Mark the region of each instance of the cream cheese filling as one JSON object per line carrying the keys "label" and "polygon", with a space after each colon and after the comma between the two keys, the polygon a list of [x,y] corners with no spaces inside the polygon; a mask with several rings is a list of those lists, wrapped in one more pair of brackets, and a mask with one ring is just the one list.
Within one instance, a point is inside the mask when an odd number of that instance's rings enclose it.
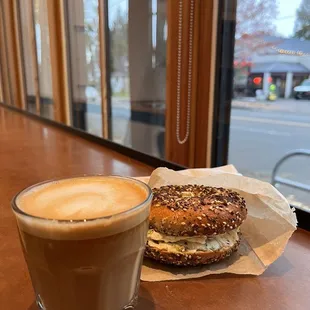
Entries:
{"label": "cream cheese filling", "polygon": [[179,252],[194,253],[198,251],[202,251],[213,252],[225,247],[231,247],[237,242],[239,238],[238,234],[239,228],[237,228],[226,233],[218,235],[206,236],[194,236],[190,237],[184,236],[177,237],[165,235],[157,232],[152,229],[148,230],[148,242],[149,246],[154,247],[160,250],[165,250],[171,252]]}

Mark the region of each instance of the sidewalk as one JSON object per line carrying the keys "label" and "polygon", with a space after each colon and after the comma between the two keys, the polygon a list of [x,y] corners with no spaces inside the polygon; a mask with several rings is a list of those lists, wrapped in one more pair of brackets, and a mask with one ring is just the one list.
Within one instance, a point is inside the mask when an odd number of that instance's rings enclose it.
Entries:
{"label": "sidewalk", "polygon": [[[274,101],[259,101],[254,98],[245,97],[245,98],[232,99],[232,108],[239,109],[259,110],[284,112],[304,114],[310,114],[310,100],[305,100],[285,99],[281,98]],[[115,108],[131,109],[130,102],[130,98],[120,97],[112,97],[112,107]],[[164,102],[160,102],[154,103],[153,101],[149,108],[158,109],[164,109],[165,105]]]}
{"label": "sidewalk", "polygon": [[264,110],[271,111],[290,112],[295,113],[310,114],[310,100],[281,99],[277,99],[276,101],[258,101],[254,98],[242,98],[238,99],[232,99],[232,108],[241,109],[245,109]]}

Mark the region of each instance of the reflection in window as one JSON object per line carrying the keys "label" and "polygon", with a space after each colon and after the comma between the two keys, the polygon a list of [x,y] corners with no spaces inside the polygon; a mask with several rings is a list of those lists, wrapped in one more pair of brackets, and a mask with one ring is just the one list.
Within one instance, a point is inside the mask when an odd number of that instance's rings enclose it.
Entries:
{"label": "reflection in window", "polygon": [[27,109],[29,112],[36,113],[35,85],[34,86],[35,81],[34,72],[36,64],[33,63],[33,58],[31,54],[32,48],[31,44],[32,44],[30,28],[33,27],[33,20],[30,19],[32,7],[30,1],[19,1],[20,13],[21,30],[22,44],[22,53],[26,84],[26,93]]}
{"label": "reflection in window", "polygon": [[[310,148],[309,126],[310,122],[310,37],[309,26],[310,14],[309,1],[304,0],[294,1],[281,0],[277,1],[265,0],[254,1],[248,0],[238,0],[234,66],[234,97],[232,103],[229,161],[235,165],[241,173],[269,182],[271,181],[271,173],[277,161],[289,151],[300,148]],[[280,172],[280,176],[310,185],[310,160],[305,158],[287,161]],[[308,193],[302,192],[282,186],[280,190],[290,199],[293,204],[306,206],[310,212],[310,198]]]}
{"label": "reflection in window", "polygon": [[150,0],[122,1],[108,0],[110,50],[109,52],[111,65],[110,82],[112,94],[111,103],[112,116],[111,121],[112,133],[111,137],[113,141],[158,157],[164,158],[165,114],[166,54],[167,27],[166,18],[166,0]]}
{"label": "reflection in window", "polygon": [[50,50],[49,29],[48,25],[47,0],[34,0],[33,4],[34,6],[35,35],[36,41],[37,58],[38,62],[39,79],[40,97],[40,112],[41,116],[51,119],[55,118],[54,117],[53,95],[52,84],[51,67]]}
{"label": "reflection in window", "polygon": [[71,71],[72,103],[72,113],[73,125],[77,128],[81,129],[98,136],[102,136],[101,89],[100,53],[99,30],[98,0],[68,0],[67,4],[70,51]]}

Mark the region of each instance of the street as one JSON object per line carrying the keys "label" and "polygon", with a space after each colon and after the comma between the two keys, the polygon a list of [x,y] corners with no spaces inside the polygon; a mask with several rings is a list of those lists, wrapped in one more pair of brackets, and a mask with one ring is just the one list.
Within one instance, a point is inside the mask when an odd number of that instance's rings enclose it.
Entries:
{"label": "street", "polygon": [[[292,99],[284,102],[289,106],[290,102],[295,105],[301,104],[300,106],[290,111],[278,109],[262,108],[253,110],[248,108],[242,110],[240,107],[232,109],[231,118],[231,124],[229,150],[229,163],[234,164],[239,171],[244,175],[257,178],[265,181],[270,182],[272,170],[279,159],[288,152],[295,149],[310,149],[310,101],[296,101]],[[281,176],[303,183],[310,184],[310,158],[303,157],[291,158],[284,164],[280,171]],[[287,196],[294,195],[290,198],[295,202],[300,202],[310,205],[310,194],[280,186],[279,190]]]}

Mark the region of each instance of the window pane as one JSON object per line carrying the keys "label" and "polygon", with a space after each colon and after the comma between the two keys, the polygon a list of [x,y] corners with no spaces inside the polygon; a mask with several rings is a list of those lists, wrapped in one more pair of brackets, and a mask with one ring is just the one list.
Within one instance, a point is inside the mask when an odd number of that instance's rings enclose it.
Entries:
{"label": "window pane", "polygon": [[112,95],[111,102],[111,125],[112,131],[110,136],[113,141],[158,157],[164,158],[165,116],[166,52],[167,29],[166,12],[166,1],[158,0],[150,0],[122,1],[108,0],[108,8],[110,71],[110,82]]}
{"label": "window pane", "polygon": [[[296,1],[281,0],[277,1],[267,0],[252,1],[248,0],[238,0],[234,66],[234,98],[232,104],[229,161],[235,165],[242,174],[270,182],[272,171],[276,164],[286,153],[295,149],[310,149],[310,44],[309,21],[310,16],[309,1],[302,0]],[[278,174],[281,177],[310,185],[310,157],[294,157],[283,164]],[[280,186],[279,190],[297,206],[306,206],[310,212],[310,197],[309,193],[284,186]]]}
{"label": "window pane", "polygon": [[102,136],[102,122],[101,99],[101,82],[100,59],[99,25],[98,4],[98,0],[68,0],[67,5],[70,52],[71,72],[72,104],[72,112],[73,126],[98,136]]}
{"label": "window pane", "polygon": [[22,42],[22,52],[23,62],[25,73],[26,89],[27,103],[27,109],[29,112],[36,113],[35,96],[35,84],[34,69],[36,65],[33,61],[32,53],[31,27],[33,27],[33,20],[30,19],[32,6],[30,1],[19,1],[20,13],[21,32]]}
{"label": "window pane", "polygon": [[41,116],[51,119],[53,119],[54,115],[53,91],[52,89],[51,66],[50,52],[49,29],[48,25],[47,0],[34,0],[34,11],[35,31],[36,43],[38,66],[39,75],[40,97],[40,110]]}

